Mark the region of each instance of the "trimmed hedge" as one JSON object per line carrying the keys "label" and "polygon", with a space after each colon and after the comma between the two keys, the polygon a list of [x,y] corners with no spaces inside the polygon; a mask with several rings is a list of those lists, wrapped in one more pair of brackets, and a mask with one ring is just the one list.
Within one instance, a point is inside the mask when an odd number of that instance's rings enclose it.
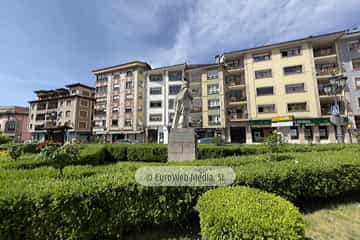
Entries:
{"label": "trimmed hedge", "polygon": [[[199,196],[211,188],[181,187],[143,187],[136,184],[134,178],[134,173],[138,167],[149,165],[162,166],[158,163],[142,163],[134,162],[92,167],[93,166],[69,166],[64,169],[64,178],[58,179],[56,170],[49,167],[42,167],[29,170],[13,169],[16,165],[30,160],[20,159],[21,163],[8,160],[0,160],[0,235],[0,239],[28,239],[97,239],[120,238],[129,230],[146,225],[185,225],[189,222],[189,218],[195,214],[194,207]],[[293,159],[279,162],[269,162],[253,156],[231,157],[223,159],[202,160],[183,163],[170,163],[166,165],[221,165],[232,166],[238,175],[233,185],[245,185],[257,188],[280,195],[297,204],[307,200],[318,199],[324,200],[350,193],[360,192],[360,160],[358,156],[359,150],[345,149],[341,151],[292,153]],[[104,146],[93,149],[100,152]]]}
{"label": "trimmed hedge", "polygon": [[223,188],[218,188],[204,193],[198,200],[197,207],[200,216],[201,234],[203,238],[208,240],[229,239],[240,239],[244,240],[263,239],[280,239],[295,240],[304,239],[304,222],[301,213],[289,202],[284,199],[273,194],[263,192],[259,190],[246,187],[227,187]]}
{"label": "trimmed hedge", "polygon": [[127,160],[130,161],[135,161],[156,162],[167,162],[167,145],[150,145],[143,144],[145,145],[129,145],[127,149]]}

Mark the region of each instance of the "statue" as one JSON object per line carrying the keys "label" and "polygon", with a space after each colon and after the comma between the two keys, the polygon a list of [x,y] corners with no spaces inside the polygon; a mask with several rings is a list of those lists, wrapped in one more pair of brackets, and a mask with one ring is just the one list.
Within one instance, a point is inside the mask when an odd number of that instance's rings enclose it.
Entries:
{"label": "statue", "polygon": [[189,84],[185,77],[185,79],[180,91],[179,92],[176,96],[175,101],[175,114],[172,125],[172,128],[188,128],[189,126],[189,120],[192,102],[193,98],[191,95],[189,88]]}

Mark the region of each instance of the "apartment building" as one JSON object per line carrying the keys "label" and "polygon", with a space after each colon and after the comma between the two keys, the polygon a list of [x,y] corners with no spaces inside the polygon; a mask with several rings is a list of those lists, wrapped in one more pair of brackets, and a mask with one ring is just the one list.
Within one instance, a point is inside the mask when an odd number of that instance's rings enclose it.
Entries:
{"label": "apartment building", "polygon": [[339,39],[338,44],[340,52],[340,56],[342,67],[345,72],[348,79],[348,85],[350,102],[349,115],[350,121],[355,129],[359,132],[360,126],[360,32],[348,32]]}
{"label": "apartment building", "polygon": [[[334,96],[326,95],[324,89],[333,73],[340,74],[344,73],[340,67],[339,52],[337,44],[338,39],[343,36],[344,32],[333,33],[285,42],[225,53],[221,58],[222,70],[223,74],[225,94],[227,140],[231,142],[241,142],[252,143],[261,142],[275,129],[282,133],[285,139],[291,143],[303,143],[307,142],[320,143],[336,142],[335,129],[330,122],[330,109],[334,101]],[[341,96],[340,110],[344,118],[344,132],[348,120],[347,115],[345,92],[338,92],[338,97]],[[347,133],[345,141],[350,141]]]}
{"label": "apartment building", "polygon": [[144,62],[134,61],[118,65],[95,70],[93,72],[96,77],[96,92],[95,96],[96,100],[94,118],[94,127],[93,131],[97,138],[105,142],[114,142],[126,140],[136,143],[143,143],[145,139],[144,128],[145,121],[144,116],[145,107],[144,104],[144,71],[151,69],[150,65]]}
{"label": "apartment building", "polygon": [[0,135],[4,135],[7,136],[16,142],[24,142],[31,139],[31,136],[28,130],[29,118],[29,108],[25,107],[11,106],[0,106]]}
{"label": "apartment building", "polygon": [[[175,98],[185,80],[188,81],[190,91],[193,97],[192,108],[190,119],[191,125],[196,131],[199,138],[209,136],[214,136],[214,132],[217,128],[221,128],[220,119],[221,112],[219,99],[223,99],[222,88],[217,75],[218,64],[184,64],[163,67],[149,70],[145,74],[145,81],[146,97],[145,102],[146,108],[146,138],[148,143],[168,143],[168,138],[175,113]],[[208,80],[208,71],[211,78]],[[209,124],[209,115],[211,120]],[[210,102],[211,106],[207,107]],[[209,83],[209,91],[207,84]],[[208,120],[204,121],[205,117]]]}
{"label": "apartment building", "polygon": [[92,125],[94,102],[94,88],[78,83],[67,85],[65,87],[53,90],[41,90],[35,91],[37,99],[29,102],[30,106],[29,111],[29,130],[34,141],[40,141],[51,140],[57,142],[61,142],[77,140],[83,142],[87,142],[91,140],[92,132]]}
{"label": "apartment building", "polygon": [[146,71],[145,76],[145,106],[146,104],[145,111],[146,137],[148,143],[168,143],[168,136],[175,112],[175,97],[180,90],[184,81],[186,64],[175,65],[153,69]]}

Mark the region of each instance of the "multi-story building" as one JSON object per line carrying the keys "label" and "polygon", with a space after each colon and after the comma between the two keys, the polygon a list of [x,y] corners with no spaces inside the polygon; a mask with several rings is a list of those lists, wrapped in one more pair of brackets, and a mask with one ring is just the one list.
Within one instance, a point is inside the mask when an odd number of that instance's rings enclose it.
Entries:
{"label": "multi-story building", "polygon": [[174,104],[176,95],[181,89],[184,79],[186,64],[179,64],[177,65],[164,67],[148,70],[145,74],[145,113],[146,135],[147,142],[152,143],[168,143],[168,134],[173,120],[175,108]]}
{"label": "multi-story building", "polygon": [[222,135],[224,131],[224,121],[220,120],[224,118],[224,113],[222,78],[218,76],[218,64],[195,64],[191,65],[185,64],[176,65],[158,68],[150,70],[145,73],[146,101],[145,99],[146,111],[146,130],[147,142],[154,143],[167,143],[169,134],[175,113],[175,99],[177,94],[180,90],[184,80],[188,81],[190,90],[193,97],[191,116],[190,115],[191,125],[195,130],[199,138],[213,136],[217,133]]}
{"label": "multi-story building", "polygon": [[[334,96],[325,95],[324,86],[328,84],[332,74],[343,74],[342,70],[339,66],[339,55],[336,41],[344,35],[344,31],[328,34],[290,41],[225,53],[221,58],[222,70],[225,81],[225,102],[227,118],[226,124],[228,141],[249,143],[260,142],[275,129],[282,133],[286,140],[293,143],[303,143],[307,141],[318,143],[336,142],[335,129],[330,122],[330,108],[334,101]],[[347,112],[345,95],[343,91],[338,93],[338,97],[342,95],[340,109],[346,124],[347,120],[346,116]],[[350,141],[347,133],[345,141]]]}
{"label": "multi-story building", "polygon": [[0,135],[4,135],[9,137],[13,140],[17,142],[23,142],[31,139],[31,136],[28,130],[29,118],[29,110],[27,107],[9,106],[0,106]]}
{"label": "multi-story building", "polygon": [[96,100],[94,119],[94,134],[99,138],[106,142],[116,142],[125,139],[132,142],[139,143],[144,142],[144,82],[144,71],[151,69],[150,65],[144,62],[135,61],[110,67],[94,70],[93,72],[96,76],[96,92],[95,96]]}
{"label": "multi-story building", "polygon": [[360,32],[347,32],[338,40],[339,46],[341,63],[344,71],[345,71],[348,80],[349,96],[350,100],[349,117],[352,123],[353,123],[353,127],[359,131],[360,127]]}
{"label": "multi-story building", "polygon": [[91,140],[92,132],[92,125],[94,102],[94,88],[78,83],[75,84],[67,85],[63,88],[52,90],[41,90],[35,91],[37,98],[36,100],[30,101],[29,122],[29,130],[34,141],[52,140],[58,142],[71,141],[76,140],[84,142]]}

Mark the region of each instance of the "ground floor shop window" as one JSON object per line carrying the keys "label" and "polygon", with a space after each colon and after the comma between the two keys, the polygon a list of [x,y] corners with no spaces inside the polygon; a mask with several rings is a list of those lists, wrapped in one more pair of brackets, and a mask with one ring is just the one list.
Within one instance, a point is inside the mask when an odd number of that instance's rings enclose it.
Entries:
{"label": "ground floor shop window", "polygon": [[299,139],[299,134],[298,127],[290,127],[290,138],[293,140]]}
{"label": "ground floor shop window", "polygon": [[264,140],[264,130],[260,128],[253,128],[252,131],[252,137],[253,142],[263,142]]}
{"label": "ground floor shop window", "polygon": [[319,126],[319,132],[320,140],[327,140],[329,136],[328,131],[328,126]]}
{"label": "ground floor shop window", "polygon": [[313,133],[312,128],[311,126],[307,126],[306,128],[305,126],[305,139],[308,141],[312,141],[313,139]]}

